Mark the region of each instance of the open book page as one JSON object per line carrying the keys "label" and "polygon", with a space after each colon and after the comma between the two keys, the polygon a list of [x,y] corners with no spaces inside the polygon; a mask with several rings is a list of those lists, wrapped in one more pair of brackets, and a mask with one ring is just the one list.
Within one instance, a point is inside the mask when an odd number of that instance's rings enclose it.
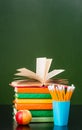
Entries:
{"label": "open book page", "polygon": [[37,58],[36,61],[36,74],[43,80],[40,82],[44,82],[42,83],[46,82],[46,78],[48,74],[48,70],[49,71],[52,60],[53,59],[41,58]]}
{"label": "open book page", "polygon": [[52,62],[52,59],[47,59],[46,62],[46,67],[45,71],[44,82],[46,81],[49,70]]}
{"label": "open book page", "polygon": [[21,68],[16,70],[20,72],[15,74],[15,75],[20,76],[22,76],[33,79],[38,80],[41,82],[43,80],[37,75],[35,75],[37,74],[32,71],[25,68]]}
{"label": "open book page", "polygon": [[16,80],[11,83],[9,84],[14,87],[19,87],[32,86],[42,86],[43,84],[41,82],[32,80],[28,81],[30,80]]}
{"label": "open book page", "polygon": [[[52,61],[52,59],[49,59],[45,57],[41,57],[43,58],[37,58],[36,61],[36,73],[28,69],[24,68],[17,69],[18,72],[14,75],[18,76],[22,76],[24,80],[17,80],[13,82],[13,84],[14,86],[16,82],[16,86],[17,84],[26,85],[31,84],[42,85],[47,84],[51,81],[49,80],[53,81],[51,78],[55,76],[64,71],[63,69],[56,69],[50,72],[49,71]],[[25,80],[24,78],[25,76]],[[31,80],[28,80],[29,79]]]}
{"label": "open book page", "polygon": [[15,80],[9,84],[11,85],[9,86],[18,87],[26,87],[24,86],[28,87],[32,87],[30,86],[35,87],[35,86],[38,87],[43,87],[47,86],[51,84],[62,84],[67,85],[68,84],[68,80],[66,79],[49,79],[49,81],[48,79],[46,83],[44,83],[44,84],[40,82],[35,80],[36,81],[32,80]]}
{"label": "open book page", "polygon": [[46,80],[48,80],[53,77],[59,74],[64,71],[63,69],[59,70],[61,69],[56,69],[48,73]]}
{"label": "open book page", "polygon": [[46,58],[37,58],[36,61],[36,74],[42,78],[42,83],[44,80],[45,76],[46,64]]}

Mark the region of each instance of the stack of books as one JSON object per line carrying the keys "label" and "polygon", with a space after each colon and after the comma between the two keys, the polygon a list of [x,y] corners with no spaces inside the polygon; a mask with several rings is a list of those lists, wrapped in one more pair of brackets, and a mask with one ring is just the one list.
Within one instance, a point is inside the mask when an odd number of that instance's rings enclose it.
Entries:
{"label": "stack of books", "polygon": [[[49,79],[56,75],[64,71],[63,69],[56,69],[48,73],[52,60],[53,59],[48,59],[44,57],[45,58],[37,58],[36,63],[36,73],[32,72],[32,71],[25,68],[18,69],[16,70],[20,72],[18,72],[14,75],[20,76],[22,76],[18,78],[24,77],[22,78],[25,78],[21,80],[21,79],[13,81],[10,85],[14,87],[15,94],[15,98],[13,106],[14,110],[14,114],[16,114],[17,111],[22,110],[29,110],[31,112],[32,116],[32,122],[53,122],[53,118],[52,105],[52,101],[51,96],[48,89],[48,85],[53,84],[56,80]],[[62,83],[62,80],[59,80],[58,82]]]}
{"label": "stack of books", "polygon": [[25,87],[27,86],[23,87],[25,86],[21,87],[15,87],[14,92],[15,90],[15,95],[14,106],[15,112],[19,110],[30,110],[30,111],[32,115],[32,122],[51,122],[53,121],[52,106],[52,101],[51,96],[47,87],[48,86],[43,87],[37,86],[39,87],[35,86],[31,86]]}

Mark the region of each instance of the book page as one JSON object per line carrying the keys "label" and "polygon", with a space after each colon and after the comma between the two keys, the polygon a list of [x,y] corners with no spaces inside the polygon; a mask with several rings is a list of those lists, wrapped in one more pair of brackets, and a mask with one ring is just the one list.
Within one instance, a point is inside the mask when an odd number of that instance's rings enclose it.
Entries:
{"label": "book page", "polygon": [[45,76],[46,64],[46,58],[37,58],[36,63],[36,74],[40,77],[41,77],[43,83],[43,81]]}
{"label": "book page", "polygon": [[53,77],[64,71],[63,69],[57,69],[56,71],[56,69],[48,73],[46,81],[47,80],[48,80]]}
{"label": "book page", "polygon": [[17,71],[20,71],[14,75],[20,76],[24,76],[28,78],[39,80],[41,83],[41,78],[37,75],[35,75],[37,74],[32,71],[25,68],[20,68],[22,69],[17,69]]}
{"label": "book page", "polygon": [[46,81],[48,73],[49,70],[52,62],[52,59],[47,59],[46,61],[46,65],[45,72],[44,81]]}

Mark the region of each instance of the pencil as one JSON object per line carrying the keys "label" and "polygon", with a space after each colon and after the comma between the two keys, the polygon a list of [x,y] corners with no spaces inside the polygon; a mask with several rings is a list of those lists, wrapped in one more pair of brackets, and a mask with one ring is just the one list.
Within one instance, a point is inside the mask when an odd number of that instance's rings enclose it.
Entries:
{"label": "pencil", "polygon": [[52,85],[48,86],[48,88],[52,98],[52,100],[61,101],[67,101],[71,100],[72,95],[75,88],[75,86],[74,85],[68,86],[61,85],[57,84],[59,85],[55,84],[57,85]]}

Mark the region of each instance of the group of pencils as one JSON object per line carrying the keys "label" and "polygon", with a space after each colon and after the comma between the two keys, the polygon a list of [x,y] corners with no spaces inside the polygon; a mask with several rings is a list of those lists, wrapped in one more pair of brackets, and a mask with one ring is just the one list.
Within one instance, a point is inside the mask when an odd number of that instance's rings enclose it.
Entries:
{"label": "group of pencils", "polygon": [[52,100],[59,101],[70,101],[71,98],[74,91],[75,87],[74,85],[68,86],[57,84],[52,84],[54,85],[49,85],[48,88],[52,98]]}

